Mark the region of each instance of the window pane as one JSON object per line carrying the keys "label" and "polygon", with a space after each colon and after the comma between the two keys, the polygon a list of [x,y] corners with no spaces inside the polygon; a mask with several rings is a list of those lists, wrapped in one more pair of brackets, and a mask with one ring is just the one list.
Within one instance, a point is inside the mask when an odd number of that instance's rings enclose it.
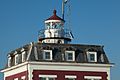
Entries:
{"label": "window pane", "polygon": [[19,58],[20,57],[16,56],[16,60],[15,64],[18,64],[19,62]]}
{"label": "window pane", "polygon": [[67,80],[76,80],[73,78],[67,78]]}
{"label": "window pane", "polygon": [[40,80],[46,80],[46,78],[42,77],[40,77]]}
{"label": "window pane", "polygon": [[48,78],[48,80],[55,80],[55,78]]}
{"label": "window pane", "polygon": [[90,54],[90,61],[95,61],[95,55],[94,54]]}
{"label": "window pane", "polygon": [[73,60],[73,54],[72,53],[68,53],[68,60]]}
{"label": "window pane", "polygon": [[50,59],[50,52],[45,52],[45,59]]}

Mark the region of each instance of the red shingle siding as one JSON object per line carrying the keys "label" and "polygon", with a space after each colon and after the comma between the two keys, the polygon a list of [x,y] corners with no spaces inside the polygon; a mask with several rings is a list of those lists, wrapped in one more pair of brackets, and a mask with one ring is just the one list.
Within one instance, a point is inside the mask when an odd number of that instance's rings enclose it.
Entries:
{"label": "red shingle siding", "polygon": [[25,76],[26,77],[25,80],[28,80],[28,71],[25,71],[14,75],[8,76],[4,79],[7,80],[15,80],[13,79],[18,78],[18,80],[21,80],[21,77]]}
{"label": "red shingle siding", "polygon": [[85,71],[87,72],[83,71],[61,71],[57,70],[59,71],[51,70],[34,70],[32,74],[33,74],[33,80],[39,80],[39,76],[40,74],[45,75],[57,75],[57,76],[56,80],[65,80],[65,75],[76,75],[77,76],[76,80],[84,80],[84,76],[101,76],[102,78],[102,80],[107,80],[107,72],[89,72]]}

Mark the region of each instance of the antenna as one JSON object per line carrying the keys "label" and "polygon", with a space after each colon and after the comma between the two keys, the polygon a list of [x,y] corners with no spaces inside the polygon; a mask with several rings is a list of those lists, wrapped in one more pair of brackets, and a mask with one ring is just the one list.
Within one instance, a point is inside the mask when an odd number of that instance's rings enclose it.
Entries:
{"label": "antenna", "polygon": [[65,0],[62,0],[62,17],[64,21],[64,10],[65,4]]}

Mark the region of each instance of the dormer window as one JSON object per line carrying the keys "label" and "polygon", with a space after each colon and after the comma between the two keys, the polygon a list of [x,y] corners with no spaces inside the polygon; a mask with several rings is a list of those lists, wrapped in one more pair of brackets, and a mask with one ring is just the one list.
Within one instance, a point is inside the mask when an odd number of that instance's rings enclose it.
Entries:
{"label": "dormer window", "polygon": [[87,57],[89,62],[97,62],[97,52],[87,52]]}
{"label": "dormer window", "polygon": [[26,58],[26,53],[24,48],[21,49],[22,57],[22,62],[24,62]]}
{"label": "dormer window", "polygon": [[44,50],[43,57],[44,60],[52,60],[52,50]]}
{"label": "dormer window", "polygon": [[24,62],[26,58],[25,51],[23,51],[22,54],[22,62]]}
{"label": "dormer window", "polygon": [[75,51],[65,51],[65,57],[66,61],[75,61]]}
{"label": "dormer window", "polygon": [[19,55],[17,53],[15,56],[15,64],[16,66],[19,62]]}
{"label": "dormer window", "polygon": [[9,57],[8,60],[8,67],[11,67],[11,57]]}

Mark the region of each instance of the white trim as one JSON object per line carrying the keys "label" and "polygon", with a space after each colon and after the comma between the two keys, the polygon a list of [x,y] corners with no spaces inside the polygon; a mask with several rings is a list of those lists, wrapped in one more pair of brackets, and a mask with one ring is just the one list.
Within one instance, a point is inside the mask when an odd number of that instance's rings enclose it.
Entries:
{"label": "white trim", "polygon": [[102,79],[102,77],[100,76],[84,76],[85,79]]}
{"label": "white trim", "polygon": [[[43,59],[46,60],[52,60],[52,55],[53,57],[52,53],[52,50],[43,50]],[[50,52],[50,59],[46,59],[45,56],[45,52]]]}
{"label": "white trim", "polygon": [[39,75],[39,77],[51,78],[57,78],[57,75]]}
{"label": "white trim", "polygon": [[33,43],[31,41],[30,45],[30,49],[27,56],[27,59],[28,61],[32,50]]}
{"label": "white trim", "polygon": [[34,47],[34,52],[36,60],[38,60],[38,56],[37,49],[38,48]]}
{"label": "white trim", "polygon": [[46,20],[45,23],[52,22],[62,22],[65,23],[61,20]]}
{"label": "white trim", "polygon": [[24,47],[23,49],[22,47],[21,52],[25,51]]}
{"label": "white trim", "polygon": [[18,78],[13,79],[16,80],[18,80]]}
{"label": "white trim", "polygon": [[23,76],[20,78],[24,80],[26,77],[27,76]]}
{"label": "white trim", "polygon": [[23,66],[27,64],[28,64],[28,62],[24,62],[24,63],[19,64],[5,69],[1,70],[0,72],[4,72],[12,70]]}
{"label": "white trim", "polygon": [[[87,57],[89,62],[97,62],[97,52],[87,52]],[[94,61],[90,60],[90,54],[94,54]]]}
{"label": "white trim", "polygon": [[[66,61],[75,61],[75,51],[65,51],[65,57]],[[69,60],[68,58],[68,54],[71,53],[72,53],[72,60]]]}
{"label": "white trim", "polygon": [[11,67],[11,57],[9,57],[8,60],[8,67]]}
{"label": "white trim", "polygon": [[104,62],[104,55],[102,53],[100,57],[101,57],[101,62]]}
{"label": "white trim", "polygon": [[60,66],[58,65],[65,66],[82,66],[95,67],[113,67],[115,65],[113,64],[98,64],[84,63],[71,63],[73,64],[69,63],[65,63],[55,62],[50,63],[52,62],[40,62],[32,61],[30,62],[25,62],[11,67],[6,69],[1,70],[0,72],[5,72],[16,68],[19,67],[23,66],[27,64],[38,65],[55,65]]}
{"label": "white trim", "polygon": [[19,55],[17,53],[15,56],[15,64],[16,66],[19,62]]}
{"label": "white trim", "polygon": [[15,51],[14,54],[15,56],[17,53],[17,51]]}
{"label": "white trim", "polygon": [[71,75],[65,75],[65,78],[77,78],[77,76]]}
{"label": "white trim", "polygon": [[22,54],[22,62],[24,62],[26,57],[25,54],[27,52],[23,51]]}

